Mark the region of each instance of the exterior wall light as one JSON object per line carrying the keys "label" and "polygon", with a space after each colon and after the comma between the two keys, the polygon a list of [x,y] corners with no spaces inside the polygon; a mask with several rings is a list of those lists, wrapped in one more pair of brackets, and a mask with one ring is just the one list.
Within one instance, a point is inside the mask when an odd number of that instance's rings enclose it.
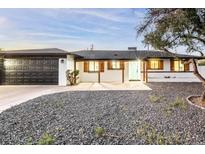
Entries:
{"label": "exterior wall light", "polygon": [[65,60],[61,59],[61,63],[64,63],[64,61]]}

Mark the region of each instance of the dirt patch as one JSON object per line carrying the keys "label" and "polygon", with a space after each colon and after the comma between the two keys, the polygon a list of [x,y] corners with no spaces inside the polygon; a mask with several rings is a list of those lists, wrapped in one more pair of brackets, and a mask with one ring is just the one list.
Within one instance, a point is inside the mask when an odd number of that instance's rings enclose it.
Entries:
{"label": "dirt patch", "polygon": [[202,104],[201,101],[201,96],[192,96],[188,98],[189,101],[195,105],[201,107],[205,109],[205,103]]}

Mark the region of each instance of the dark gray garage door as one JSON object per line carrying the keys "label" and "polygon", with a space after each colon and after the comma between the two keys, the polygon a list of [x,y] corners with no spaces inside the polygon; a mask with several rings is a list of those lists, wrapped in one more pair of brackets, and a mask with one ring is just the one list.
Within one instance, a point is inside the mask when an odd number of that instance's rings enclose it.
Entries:
{"label": "dark gray garage door", "polygon": [[23,85],[21,84],[28,85],[35,85],[50,84],[54,85],[58,84],[58,58],[50,57],[27,57],[25,58],[8,58],[4,59],[2,72],[1,77],[2,77],[1,84],[6,85]]}

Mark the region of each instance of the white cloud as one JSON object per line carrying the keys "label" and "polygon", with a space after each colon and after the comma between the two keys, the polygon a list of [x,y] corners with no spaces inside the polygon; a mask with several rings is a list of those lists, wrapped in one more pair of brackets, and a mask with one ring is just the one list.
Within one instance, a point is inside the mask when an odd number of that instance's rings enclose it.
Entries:
{"label": "white cloud", "polygon": [[89,9],[65,9],[64,11],[68,13],[79,14],[91,16],[99,18],[110,21],[118,22],[127,23],[132,23],[133,21],[127,19],[127,17],[123,17],[122,14],[120,16],[119,12],[115,11],[117,12],[113,11],[104,11],[106,10],[100,11],[100,8],[99,10]]}
{"label": "white cloud", "polygon": [[86,28],[73,25],[71,25],[67,26],[73,29],[82,31],[86,32],[97,33],[101,34],[108,33],[106,30],[98,28]]}
{"label": "white cloud", "polygon": [[63,38],[78,39],[82,37],[78,36],[70,35],[66,34],[66,35],[61,34],[47,33],[43,32],[45,33],[39,32],[35,32],[37,33],[31,32],[33,33],[26,33],[25,31],[25,35],[32,36],[49,37],[59,38]]}

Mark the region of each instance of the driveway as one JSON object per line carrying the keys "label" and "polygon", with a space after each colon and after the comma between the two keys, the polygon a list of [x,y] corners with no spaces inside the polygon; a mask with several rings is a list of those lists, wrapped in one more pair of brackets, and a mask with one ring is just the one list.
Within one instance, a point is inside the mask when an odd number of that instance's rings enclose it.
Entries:
{"label": "driveway", "polygon": [[140,82],[131,82],[129,83],[123,83],[125,84],[119,83],[80,83],[79,85],[70,87],[65,86],[45,85],[28,85],[8,86],[0,86],[0,112],[11,107],[12,106],[17,105],[21,103],[40,96],[48,94],[57,93],[67,91],[84,91],[113,90],[151,90],[149,87],[144,84]]}
{"label": "driveway", "polygon": [[69,89],[67,87],[63,87],[50,85],[35,85],[23,86],[17,85],[19,86],[0,86],[0,112],[12,106],[17,105],[21,103],[40,96],[47,94],[56,93],[66,91]]}

